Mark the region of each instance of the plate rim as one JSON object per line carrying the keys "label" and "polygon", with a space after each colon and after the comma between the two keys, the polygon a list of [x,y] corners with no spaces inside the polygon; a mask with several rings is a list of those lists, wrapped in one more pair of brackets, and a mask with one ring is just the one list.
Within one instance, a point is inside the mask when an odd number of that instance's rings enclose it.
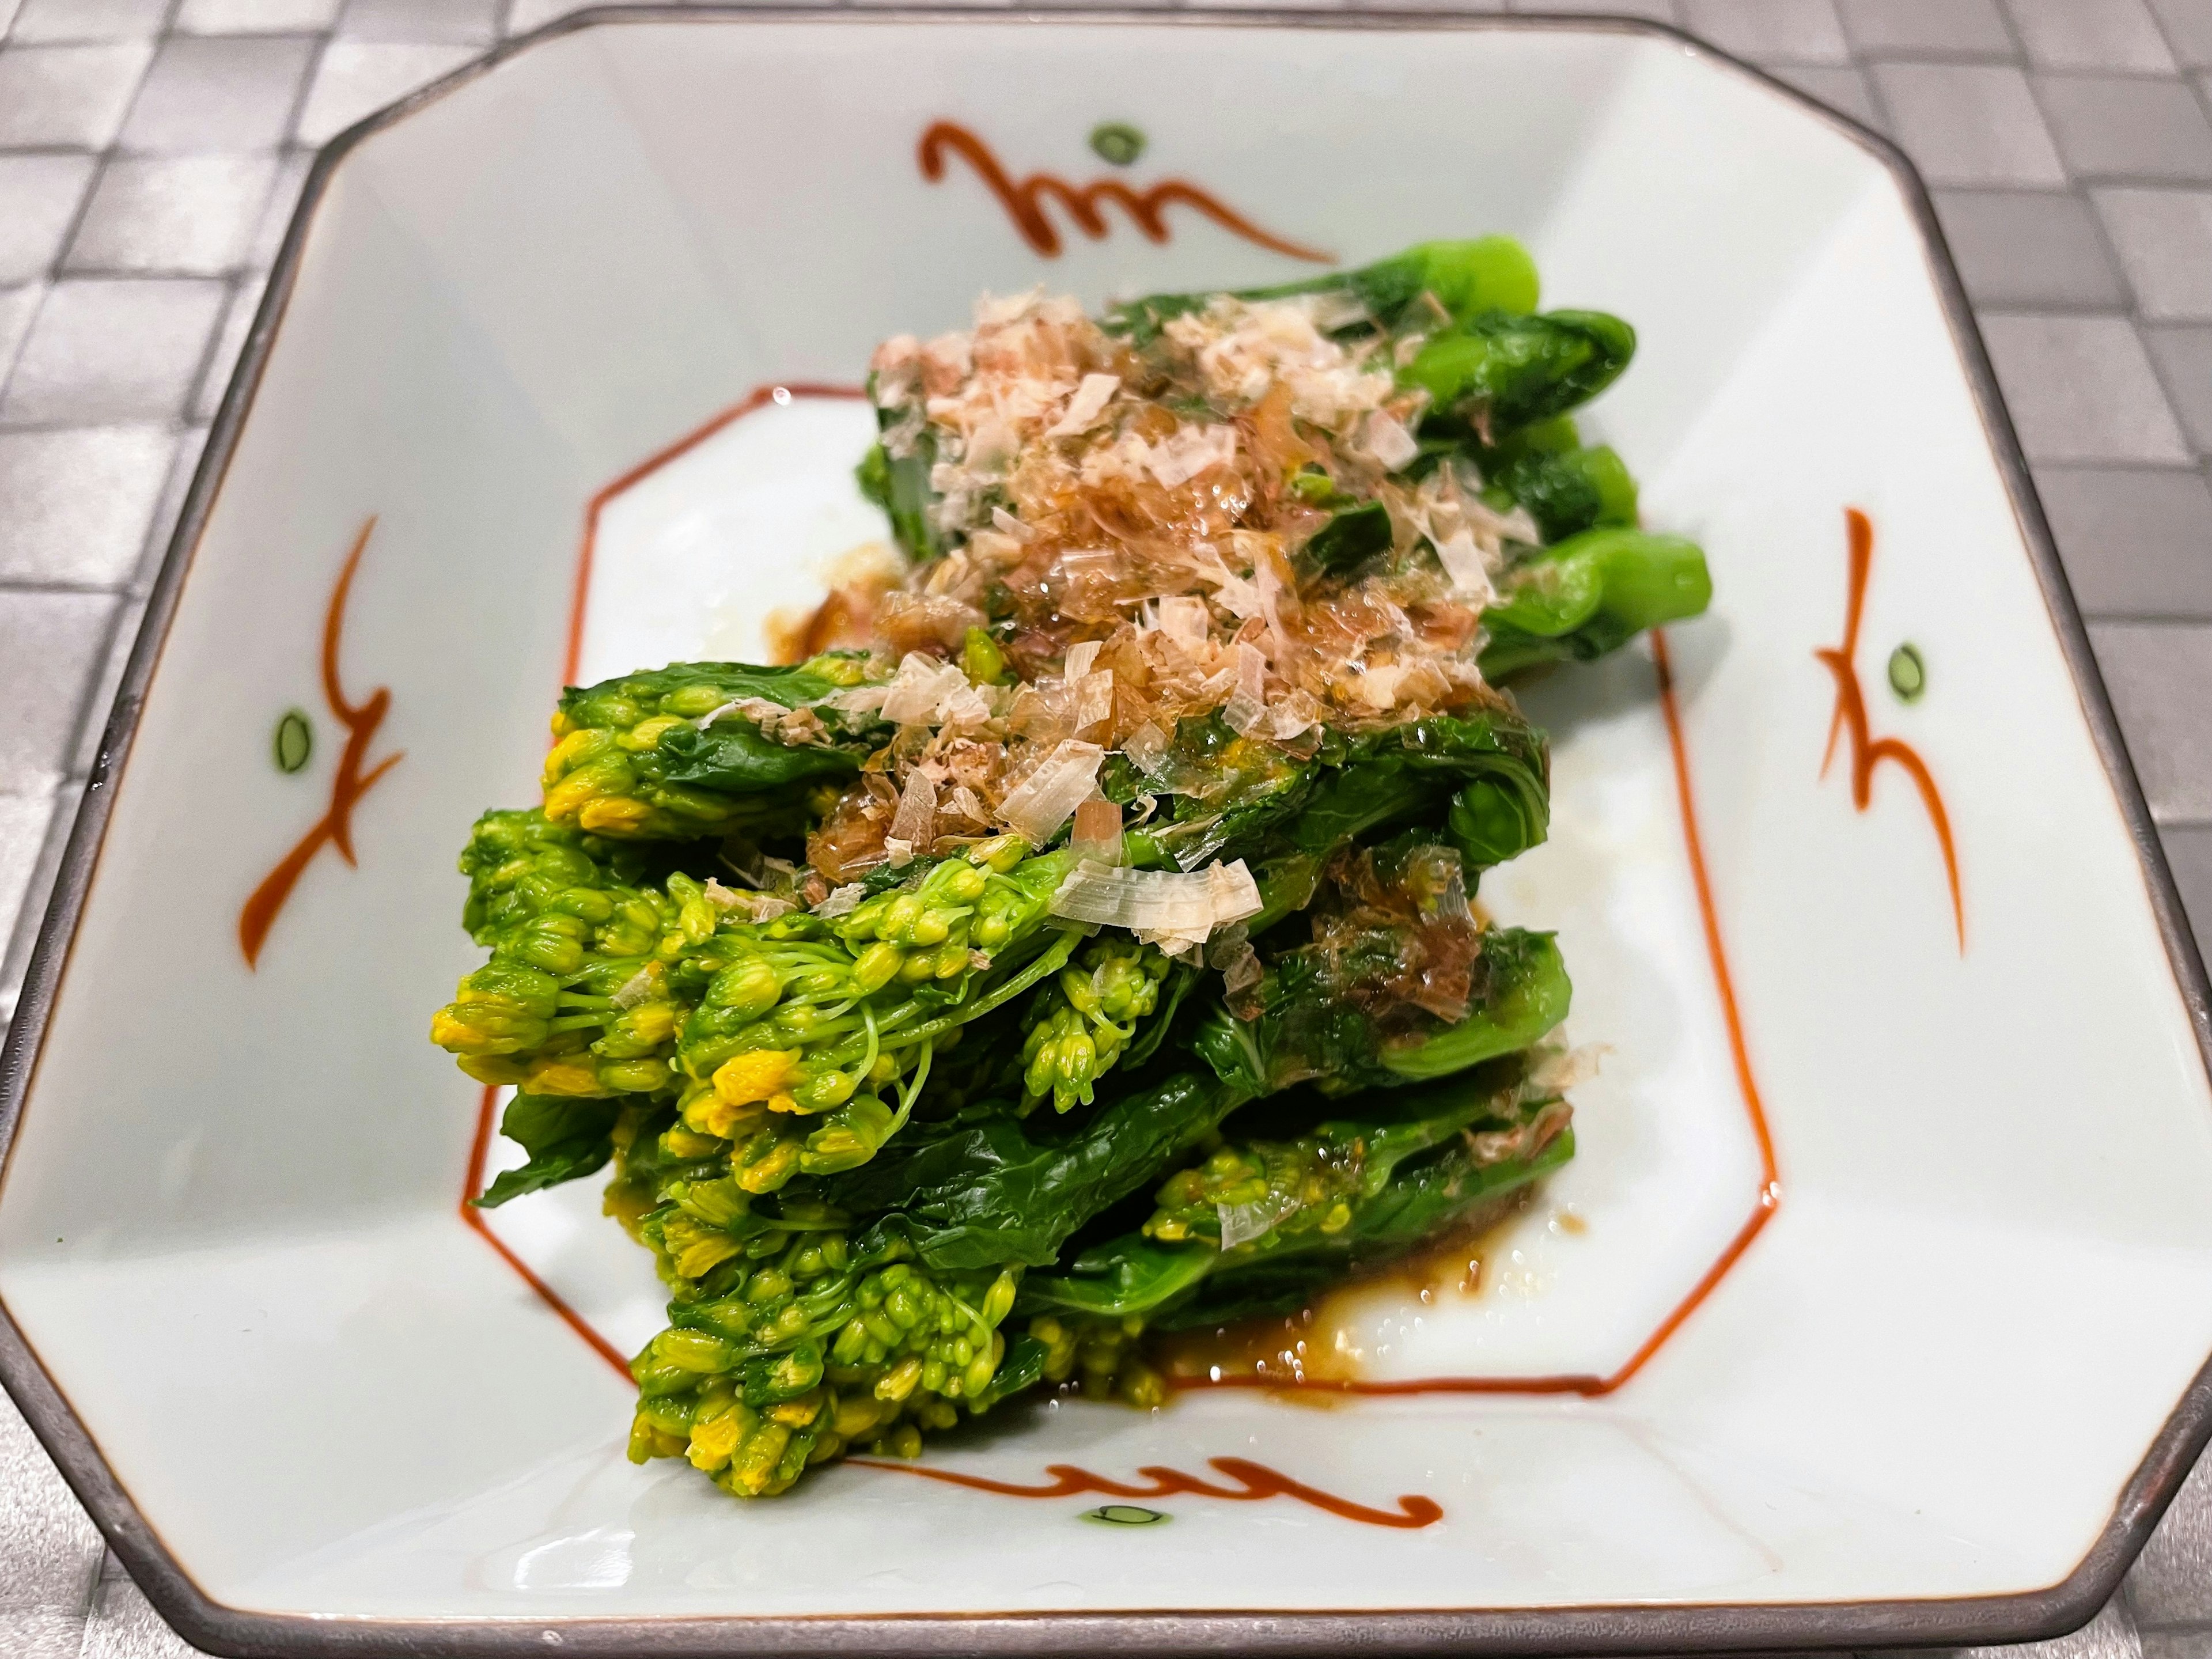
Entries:
{"label": "plate rim", "polygon": [[[216,1601],[191,1578],[145,1518],[0,1301],[0,1382],[157,1613],[197,1646],[235,1659],[320,1659],[377,1654],[518,1659],[524,1653],[725,1655],[738,1644],[794,1655],[1078,1654],[1110,1646],[1139,1655],[1261,1653],[1333,1659],[1351,1646],[1375,1655],[1427,1656],[1474,1647],[1518,1655],[1686,1653],[1783,1649],[1991,1645],[2046,1638],[2079,1629],[2107,1602],[2212,1437],[2212,1355],[2199,1370],[2119,1493],[2108,1522],[2069,1574],[2044,1589],[1987,1595],[1829,1602],[1609,1604],[1503,1610],[1061,1612],[933,1614],[404,1619],[246,1610]],[[799,6],[660,4],[591,7],[519,35],[347,128],[317,151],[194,474],[100,738],[0,1056],[0,1168],[3,1170],[96,866],[118,781],[197,546],[247,417],[299,267],[307,231],[337,168],[359,143],[541,44],[590,28],[650,23],[1039,24],[1401,31],[1478,30],[1628,34],[1664,40],[1763,87],[1844,136],[1886,168],[1903,196],[2099,756],[2134,843],[2161,939],[2208,1073],[2212,1074],[2212,988],[1964,287],[1919,171],[1892,141],[1785,82],[1679,27],[1644,18],[1579,15],[1202,9],[1164,12],[1087,5],[997,12],[924,5],[837,12]]]}

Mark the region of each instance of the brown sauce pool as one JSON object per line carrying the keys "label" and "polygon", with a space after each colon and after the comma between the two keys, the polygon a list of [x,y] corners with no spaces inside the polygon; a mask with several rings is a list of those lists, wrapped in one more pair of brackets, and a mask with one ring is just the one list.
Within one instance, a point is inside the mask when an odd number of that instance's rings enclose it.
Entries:
{"label": "brown sauce pool", "polygon": [[1509,1240],[1535,1198],[1532,1190],[1501,1197],[1447,1236],[1370,1273],[1332,1288],[1307,1307],[1290,1316],[1249,1320],[1207,1329],[1163,1334],[1148,1340],[1148,1355],[1174,1388],[1204,1388],[1237,1380],[1285,1388],[1286,1398],[1324,1407],[1338,1406],[1352,1396],[1341,1386],[1365,1381],[1372,1358],[1366,1346],[1388,1301],[1429,1308],[1449,1299],[1477,1297],[1495,1277],[1495,1264],[1509,1249]]}

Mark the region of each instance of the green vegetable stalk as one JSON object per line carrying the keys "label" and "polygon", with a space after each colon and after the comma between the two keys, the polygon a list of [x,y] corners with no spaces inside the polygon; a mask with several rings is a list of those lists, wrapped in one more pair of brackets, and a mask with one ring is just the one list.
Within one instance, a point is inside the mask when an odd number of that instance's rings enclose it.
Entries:
{"label": "green vegetable stalk", "polygon": [[[1424,296],[1433,296],[1444,317],[1455,324],[1492,312],[1523,316],[1535,310],[1539,295],[1539,273],[1524,247],[1510,237],[1494,235],[1469,240],[1439,240],[1419,244],[1370,265],[1273,287],[1237,291],[1232,297],[1256,302],[1312,295],[1343,295],[1358,301],[1363,314],[1336,330],[1346,338],[1375,331],[1395,332],[1405,327],[1434,327],[1439,318],[1426,307]],[[1139,348],[1151,343],[1170,319],[1204,308],[1216,295],[1212,291],[1150,296],[1110,308],[1103,322],[1109,332],[1125,337]]]}
{"label": "green vegetable stalk", "polygon": [[1711,580],[1701,549],[1682,538],[1621,527],[1590,529],[1534,553],[1508,571],[1504,602],[1484,613],[1490,636],[1479,660],[1486,678],[1497,680],[1541,663],[1594,659],[1611,653],[1647,629],[1702,613],[1711,600]]}
{"label": "green vegetable stalk", "polygon": [[[1005,1006],[1063,969],[1081,939],[1050,921],[1048,902],[1073,862],[1067,851],[1031,856],[1015,836],[976,845],[833,919],[796,911],[760,923],[734,920],[691,878],[671,872],[659,886],[611,884],[617,868],[638,872],[639,857],[530,811],[488,814],[463,864],[474,873],[471,910],[494,955],[433,1021],[432,1040],[456,1053],[471,1077],[524,1089],[509,1115],[532,1160],[484,1195],[489,1204],[599,1167],[612,1112],[523,1103],[538,1096],[592,1101],[670,1092],[690,1129],[714,1141],[748,1192],[773,1192],[797,1176],[830,1175],[866,1163],[908,1120],[938,1052],[957,1042],[963,1027]],[[1099,1013],[1134,1028],[1158,981],[1141,963],[1104,967]],[[1087,1062],[1066,1042],[1041,1073],[1079,1095],[1116,1056],[1095,1040]]]}
{"label": "green vegetable stalk", "polygon": [[1501,1077],[1476,1074],[1396,1099],[1378,1098],[1373,1115],[1328,1121],[1291,1140],[1228,1143],[1162,1183],[1155,1212],[1139,1230],[1092,1246],[1060,1274],[1030,1274],[1018,1298],[1023,1310],[1145,1322],[1153,1329],[1176,1329],[1297,1310],[1323,1285],[1389,1260],[1482,1212],[1571,1157],[1572,1138],[1565,1102],[1525,1088],[1516,1061]]}
{"label": "green vegetable stalk", "polygon": [[[1375,264],[1241,297],[1320,296],[1308,315],[1371,375],[1358,399],[1304,403],[1296,372],[1194,369],[1182,325],[1219,295],[1159,295],[1113,309],[1100,337],[1059,307],[1016,319],[1086,369],[1066,416],[1013,471],[980,410],[1002,408],[991,350],[930,347],[909,396],[910,342],[886,353],[902,386],[859,479],[918,560],[952,553],[932,477],[953,492],[978,544],[884,611],[882,651],[951,651],[969,684],[1026,684],[955,717],[884,720],[883,657],[830,652],[795,668],[684,663],[564,692],[537,811],[487,812],[462,856],[467,929],[487,955],[431,1027],[470,1077],[516,1089],[501,1127],[527,1156],[476,1200],[489,1206],[612,1166],[605,1207],[649,1254],[668,1292],[668,1325],[635,1357],[632,1459],[682,1456],[736,1496],[773,1496],[848,1449],[892,1455],[1040,1384],[1152,1407],[1167,1394],[1147,1335],[1296,1309],[1324,1288],[1482,1218],[1572,1154],[1571,1114],[1541,1047],[1568,1012],[1572,987],[1552,934],[1482,926],[1470,901],[1480,877],[1549,832],[1549,747],[1510,697],[1463,672],[1474,639],[1487,680],[1613,652],[1642,630],[1705,609],[1711,584],[1697,546],[1640,528],[1636,483],[1613,450],[1584,443],[1569,412],[1610,386],[1634,355],[1634,331],[1595,311],[1540,311],[1535,268],[1517,242],[1495,238],[1422,244]],[[1051,914],[1079,856],[1071,842],[944,836],[834,892],[763,854],[807,836],[825,873],[865,864],[887,781],[959,785],[938,826],[972,827],[1068,732],[1099,743],[1084,775],[1125,815],[1119,850],[1136,871],[1186,872],[1243,860],[1261,907],[1224,933],[1217,888],[1147,873],[1087,914],[1129,925],[1104,930]],[[1090,545],[1088,509],[1108,540],[1254,560],[1252,579],[1200,605],[1146,574],[1158,615],[1053,564]],[[1297,731],[1243,711],[1271,686],[1336,699],[1343,660],[1378,665],[1405,702]],[[1237,481],[1185,516],[1188,427],[1235,419]],[[1267,629],[1352,643],[1311,658],[1242,650]],[[1497,590],[1477,635],[1462,603],[1480,556]],[[1095,799],[1074,814],[1090,846],[1103,817]],[[1176,959],[1145,938],[1203,940]]]}

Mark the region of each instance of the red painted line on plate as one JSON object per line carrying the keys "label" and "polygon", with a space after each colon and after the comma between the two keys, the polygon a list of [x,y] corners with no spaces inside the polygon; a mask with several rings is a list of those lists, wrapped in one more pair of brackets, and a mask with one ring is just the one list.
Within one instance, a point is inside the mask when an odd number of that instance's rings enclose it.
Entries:
{"label": "red painted line on plate", "polygon": [[1051,1485],[1026,1486],[930,1466],[860,1457],[848,1460],[856,1466],[890,1470],[997,1495],[1034,1499],[1093,1495],[1133,1499],[1192,1496],[1229,1501],[1256,1501],[1283,1496],[1349,1521],[1395,1529],[1422,1529],[1442,1519],[1445,1511],[1433,1499],[1419,1494],[1401,1495],[1390,1509],[1373,1507],[1328,1492],[1249,1459],[1219,1455],[1207,1460],[1210,1468],[1237,1484],[1227,1487],[1165,1466],[1143,1466],[1136,1473],[1150,1484],[1139,1486],[1114,1480],[1071,1464],[1055,1463],[1044,1467]]}
{"label": "red painted line on plate", "polygon": [[864,388],[806,382],[787,382],[763,385],[696,428],[630,468],[593,495],[587,504],[583,534],[574,578],[571,613],[562,671],[563,685],[574,684],[580,663],[599,518],[607,502],[744,416],[772,403],[797,398],[857,399],[866,397]]}
{"label": "red painted line on plate", "polygon": [[495,1123],[497,1089],[489,1085],[482,1091],[479,1112],[459,1207],[461,1221],[484,1239],[563,1322],[618,1372],[626,1385],[634,1382],[627,1358],[490,1230],[483,1213],[471,1201],[482,1189]]}

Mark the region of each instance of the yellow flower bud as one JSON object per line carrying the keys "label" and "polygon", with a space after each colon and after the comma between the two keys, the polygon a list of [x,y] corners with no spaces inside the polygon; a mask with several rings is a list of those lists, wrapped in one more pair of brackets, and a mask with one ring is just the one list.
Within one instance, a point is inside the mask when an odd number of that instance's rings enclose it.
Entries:
{"label": "yellow flower bud", "polygon": [[574,822],[586,805],[596,798],[597,789],[588,778],[574,778],[547,787],[544,797],[544,811],[548,820],[556,823]]}
{"label": "yellow flower bud", "polygon": [[685,1103],[681,1109],[684,1126],[701,1135],[725,1139],[732,1139],[743,1126],[764,1115],[764,1109],[757,1103],[733,1105],[708,1092]]}
{"label": "yellow flower bud", "polygon": [[[547,756],[543,772],[543,785],[550,790],[597,744],[598,734],[591,729],[572,731],[562,737]],[[556,714],[556,731],[565,721],[565,716]]]}
{"label": "yellow flower bud", "polygon": [[919,1357],[910,1355],[877,1382],[873,1391],[878,1400],[892,1402],[902,1402],[911,1395],[921,1378],[923,1362]]}
{"label": "yellow flower bud", "polygon": [[642,752],[654,748],[664,732],[686,723],[681,716],[664,715],[643,720],[617,738],[623,748],[632,752]]}
{"label": "yellow flower bud", "polygon": [[542,1058],[531,1065],[522,1085],[532,1093],[579,1097],[598,1097],[607,1094],[593,1066],[573,1056]]}
{"label": "yellow flower bud", "polygon": [[772,1109],[789,1110],[791,1107],[774,1108],[774,1097],[782,1095],[796,1073],[801,1050],[759,1050],[737,1056],[725,1062],[713,1075],[716,1096],[726,1104],[735,1106],[769,1101]]}
{"label": "yellow flower bud", "polygon": [[[607,798],[592,800],[582,806],[576,817],[580,827],[589,832],[621,836],[637,832],[651,817],[652,809],[643,801],[624,798]],[[554,817],[549,793],[547,817]]]}
{"label": "yellow flower bud", "polygon": [[743,1425],[739,1415],[733,1411],[693,1427],[687,1457],[696,1468],[710,1473],[726,1466],[739,1441]]}
{"label": "yellow flower bud", "polygon": [[884,1403],[869,1395],[848,1393],[838,1395],[834,1409],[833,1431],[848,1440],[855,1438],[872,1430],[888,1415]]}
{"label": "yellow flower bud", "polygon": [[735,1173],[737,1181],[744,1190],[757,1195],[777,1190],[798,1171],[803,1145],[796,1139],[780,1142],[766,1155]]}
{"label": "yellow flower bud", "polygon": [[477,1081],[496,1086],[520,1085],[526,1077],[526,1067],[520,1062],[508,1056],[463,1054],[456,1060],[460,1070]]}

